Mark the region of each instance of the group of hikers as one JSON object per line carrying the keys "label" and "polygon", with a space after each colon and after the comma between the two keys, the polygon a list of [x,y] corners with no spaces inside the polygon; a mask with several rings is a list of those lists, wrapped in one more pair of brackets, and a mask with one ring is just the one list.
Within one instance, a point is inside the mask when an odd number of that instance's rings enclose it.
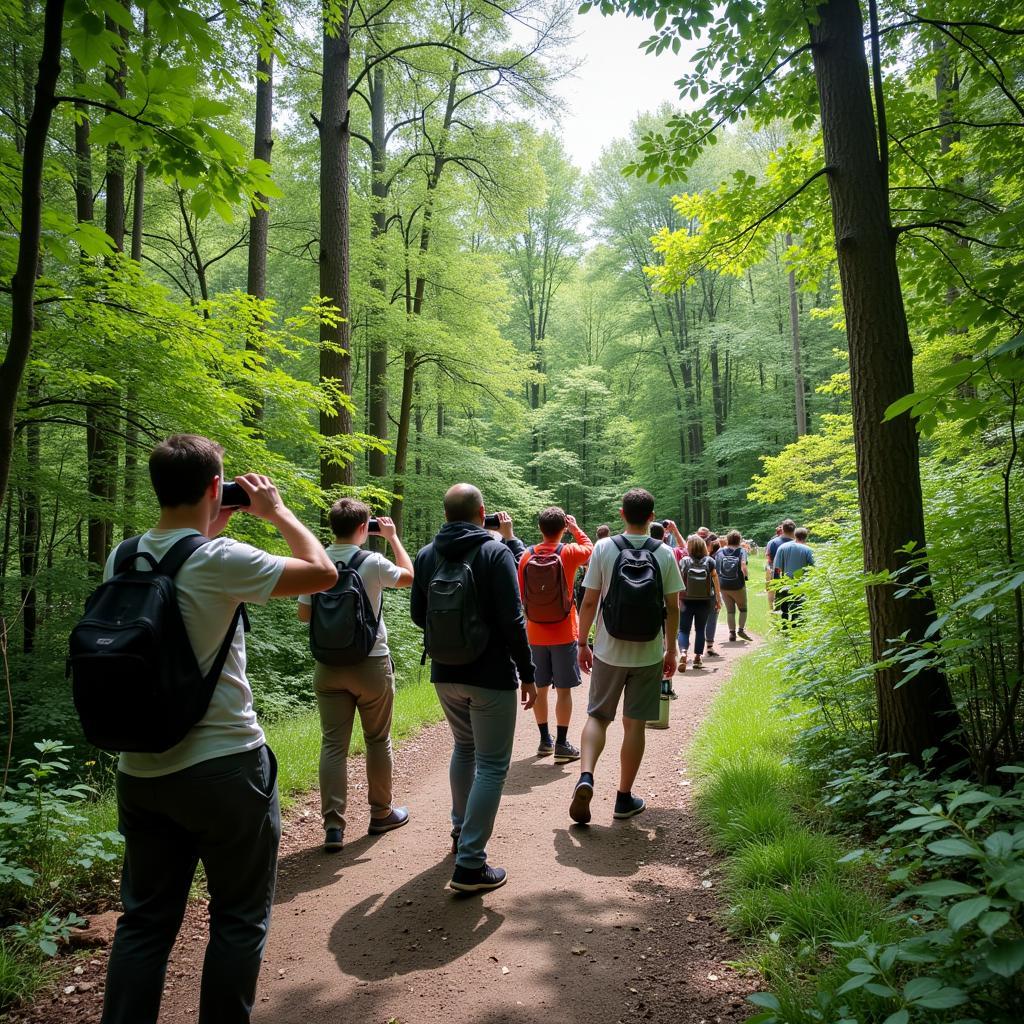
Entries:
{"label": "group of hikers", "polygon": [[[365,737],[369,833],[376,836],[406,825],[410,812],[393,801],[391,725],[396,682],[383,612],[386,588],[411,588],[411,618],[423,631],[432,680],[451,733],[451,889],[474,894],[506,884],[506,870],[489,864],[487,852],[512,754],[518,708],[533,712],[539,733],[538,756],[580,765],[567,811],[577,824],[589,823],[597,769],[609,724],[621,714],[623,735],[613,816],[622,820],[644,812],[646,802],[632,791],[645,749],[645,725],[659,717],[662,697],[673,697],[672,676],[686,671],[693,634],[693,669],[714,656],[718,613],[725,606],[730,641],[752,639],[746,632],[748,561],[756,547],[733,529],[720,538],[704,527],[686,538],[672,520],[654,521],[655,500],[645,489],[630,489],[621,500],[622,532],[599,526],[596,545],[562,508],[549,507],[538,515],[539,541],[528,546],[515,535],[510,515],[488,516],[478,487],[457,483],[444,494],[444,524],[431,542],[410,559],[392,522],[353,498],[340,498],[328,512],[333,542],[325,548],[287,507],[269,478],[249,472],[224,485],[221,445],[197,435],[174,435],[153,449],[148,468],[161,511],[156,526],[112,551],[103,578],[71,640],[75,698],[87,736],[120,752],[117,776],[119,827],[125,838],[121,915],[110,955],[103,1024],[143,1024],[157,1020],[167,964],[197,866],[203,863],[209,890],[210,937],[204,963],[198,1020],[203,1024],[249,1021],[273,903],[280,825],[276,762],[257,719],[246,669],[244,604],[297,596],[299,620],[309,623],[313,684],[323,728],[319,770],[325,850],[338,851],[345,845],[348,753],[356,714]],[[137,685],[121,703],[139,699],[139,669],[147,657],[160,658],[151,678],[206,693],[174,732],[175,713],[163,714],[159,742],[121,708],[112,710],[110,692],[125,680]],[[787,519],[766,550],[766,569],[787,579],[814,560],[803,532]],[[291,554],[285,558],[220,535],[239,506],[276,528]],[[590,678],[586,722],[577,748],[569,738],[574,696],[585,672]],[[796,602],[783,589],[777,597],[787,618],[797,616]],[[391,557],[364,547],[372,532],[390,547]]]}

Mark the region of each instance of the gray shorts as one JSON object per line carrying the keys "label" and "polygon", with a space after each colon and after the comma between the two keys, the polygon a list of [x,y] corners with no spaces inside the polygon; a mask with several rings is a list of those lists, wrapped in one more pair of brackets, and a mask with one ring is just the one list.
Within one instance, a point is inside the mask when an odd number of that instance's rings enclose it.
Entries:
{"label": "gray shorts", "polygon": [[581,684],[581,675],[578,662],[578,643],[574,641],[568,644],[550,645],[530,645],[535,668],[535,682],[538,687],[552,685],[556,688],[572,688]]}
{"label": "gray shorts", "polygon": [[638,667],[623,667],[606,664],[595,657],[591,674],[588,715],[611,722],[617,717],[619,701],[624,692],[622,716],[641,721],[651,721],[659,719],[663,662],[659,661],[654,665]]}

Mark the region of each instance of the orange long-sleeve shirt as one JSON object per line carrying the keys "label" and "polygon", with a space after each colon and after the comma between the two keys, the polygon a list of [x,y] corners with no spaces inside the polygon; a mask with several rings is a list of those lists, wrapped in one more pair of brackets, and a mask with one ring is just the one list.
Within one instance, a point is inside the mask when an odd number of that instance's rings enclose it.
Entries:
{"label": "orange long-sleeve shirt", "polygon": [[[568,644],[578,639],[578,618],[573,595],[574,580],[578,568],[589,560],[593,551],[594,544],[582,529],[568,527],[576,542],[563,545],[560,557],[570,602],[570,611],[568,616],[559,623],[534,623],[527,618],[527,632],[530,645],[549,646]],[[544,540],[533,546],[536,553],[554,552],[558,545],[558,541],[551,542]],[[520,592],[524,592],[523,570],[531,555],[528,549],[520,559],[518,568]]]}

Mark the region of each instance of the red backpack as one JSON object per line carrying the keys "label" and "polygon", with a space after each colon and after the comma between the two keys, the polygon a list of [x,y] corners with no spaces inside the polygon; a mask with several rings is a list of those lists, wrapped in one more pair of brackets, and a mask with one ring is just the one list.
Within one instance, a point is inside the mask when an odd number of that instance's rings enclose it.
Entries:
{"label": "red backpack", "polygon": [[536,553],[533,546],[528,548],[529,557],[523,568],[523,600],[526,617],[534,623],[549,624],[561,622],[569,616],[572,604],[565,578],[563,565],[560,556],[563,545],[559,544],[553,552]]}

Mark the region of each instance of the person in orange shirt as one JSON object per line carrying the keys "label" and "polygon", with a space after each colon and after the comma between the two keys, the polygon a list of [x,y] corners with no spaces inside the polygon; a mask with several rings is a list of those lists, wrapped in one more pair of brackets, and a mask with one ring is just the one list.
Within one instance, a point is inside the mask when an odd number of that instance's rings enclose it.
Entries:
{"label": "person in orange shirt", "polygon": [[[554,755],[555,763],[566,763],[580,759],[580,750],[567,740],[572,710],[572,689],[581,683],[578,655],[579,633],[577,611],[573,598],[573,585],[577,569],[591,558],[593,543],[572,517],[558,507],[548,507],[537,517],[543,541],[526,549],[519,561],[519,582],[527,623],[527,632],[536,669],[537,700],[534,711],[540,734],[538,756]],[[552,739],[549,729],[549,695],[552,685],[556,692],[556,739]],[[574,543],[565,544],[561,542],[566,529],[573,535]]]}

